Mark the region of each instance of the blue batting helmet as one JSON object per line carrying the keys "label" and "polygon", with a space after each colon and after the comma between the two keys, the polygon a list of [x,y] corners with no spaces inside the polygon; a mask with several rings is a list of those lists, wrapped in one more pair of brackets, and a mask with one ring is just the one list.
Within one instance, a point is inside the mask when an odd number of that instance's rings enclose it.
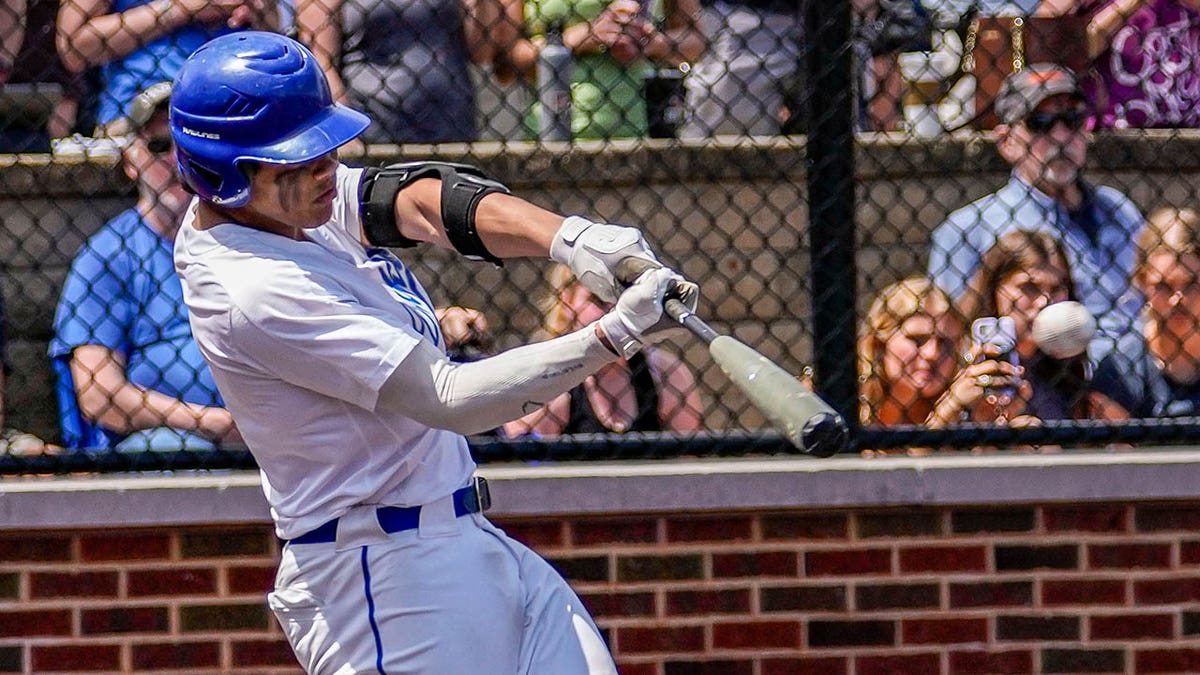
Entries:
{"label": "blue batting helmet", "polygon": [[287,165],[306,162],[324,156],[362,133],[370,123],[368,116],[333,101],[326,78],[312,53],[300,43],[275,33],[249,31],[224,35],[205,44],[188,58],[175,79],[170,108],[170,123],[182,178],[201,198],[226,207],[242,206],[250,199],[250,181],[239,165],[245,161]]}

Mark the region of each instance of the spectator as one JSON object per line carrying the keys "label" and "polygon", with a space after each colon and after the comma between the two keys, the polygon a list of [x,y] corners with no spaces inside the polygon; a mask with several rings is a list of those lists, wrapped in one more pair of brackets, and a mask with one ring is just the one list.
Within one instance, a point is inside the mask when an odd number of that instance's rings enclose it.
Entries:
{"label": "spectator", "polygon": [[1200,415],[1200,213],[1193,209],[1161,208],[1151,214],[1146,228],[1138,237],[1134,283],[1148,299],[1144,314],[1143,334],[1127,336],[1098,367],[1095,380],[1098,386],[1112,392],[1114,400],[1127,408],[1133,417],[1172,417]]}
{"label": "spectator", "polygon": [[0,59],[0,103],[4,111],[4,118],[0,123],[0,152],[50,152],[51,139],[71,135],[78,119],[79,106],[86,89],[83,78],[66,72],[54,48],[55,21],[59,5],[58,0],[30,0],[8,3],[0,11],[0,34],[3,38]]}
{"label": "spectator", "polygon": [[1137,314],[1142,302],[1129,283],[1134,261],[1133,238],[1144,222],[1139,210],[1125,195],[1112,188],[1091,186],[1081,176],[1087,156],[1089,111],[1075,75],[1058,66],[1037,63],[1007,77],[994,105],[1000,122],[994,132],[999,153],[1013,168],[1011,180],[997,191],[952,213],[933,233],[929,269],[934,281],[956,301],[962,301],[969,279],[976,273],[983,255],[1002,236],[1017,229],[1049,232],[1062,241],[1080,300],[1096,316],[1100,329],[1089,350],[1094,363],[1104,356],[1119,336],[1135,329]]}
{"label": "spectator", "polygon": [[1081,419],[1125,419],[1128,414],[1109,397],[1093,388],[1090,381],[1091,369],[1086,353],[1061,361],[1042,352],[1032,334],[1032,324],[1038,313],[1049,304],[1079,299],[1063,247],[1053,234],[1042,231],[1017,230],[1004,235],[985,253],[961,303],[961,312],[968,323],[982,317],[1010,317],[1015,324],[1016,352],[1030,387],[1022,414],[1042,420]]}
{"label": "spectator", "polygon": [[[499,73],[512,72],[534,78],[538,52],[545,43],[545,34],[552,27],[563,26],[563,42],[576,56],[571,90],[572,106],[572,133],[575,138],[606,138],[639,137],[647,135],[648,123],[644,84],[648,64],[676,66],[697,59],[704,50],[704,39],[696,22],[700,9],[698,0],[666,0],[642,4],[635,0],[614,0],[609,3],[574,0],[565,3],[548,0],[505,0],[507,21],[501,23],[502,27],[523,26],[526,37],[501,38],[497,64]],[[532,110],[526,124],[536,130]]]}
{"label": "spectator", "polygon": [[1187,0],[1088,0],[1078,11],[1088,17],[1088,54],[1097,77],[1089,79],[1097,106],[1097,126],[1104,128],[1200,128],[1200,8]]}
{"label": "spectator", "polygon": [[119,126],[108,128],[111,122],[129,119],[130,107],[136,95],[158,82],[172,80],[187,56],[208,40],[235,29],[244,28],[275,29],[278,21],[274,0],[62,0],[58,18],[56,44],[62,61],[70,72],[78,74],[93,66],[101,68],[101,86],[96,117],[106,135],[117,136],[128,132]]}
{"label": "spectator", "polygon": [[168,122],[169,83],[160,83],[136,96],[127,124],[134,131],[123,151],[123,168],[138,188],[137,206],[116,216],[88,240],[73,261],[55,316],[55,333],[49,349],[56,370],[64,440],[67,447],[92,449],[114,447],[120,450],[209,449],[215,442],[240,441],[231,416],[223,407],[213,379],[194,342],[173,261],[173,241],[190,198],[177,173]]}
{"label": "spectator", "polygon": [[474,92],[468,64],[491,62],[495,44],[489,33],[505,12],[499,0],[384,0],[376,3],[353,0],[297,0],[298,38],[313,50],[328,79],[335,100],[367,112],[374,121],[362,138],[367,143],[429,143],[469,141],[477,139]]}
{"label": "spectator", "polygon": [[450,360],[457,362],[471,362],[479,360],[494,353],[495,341],[485,314],[475,309],[456,306],[435,308],[436,314]]}
{"label": "spectator", "polygon": [[[504,426],[505,435],[515,437],[530,434],[545,436],[564,434],[640,431],[663,431],[686,432],[701,430],[701,405],[694,374],[679,358],[663,349],[648,345],[641,353],[606,366],[575,388],[551,400],[546,406]],[[545,325],[548,338],[560,336],[587,326],[605,313],[606,307],[563,266],[556,266],[550,271],[549,280],[553,293],[546,302]]]}
{"label": "spectator", "polygon": [[688,118],[680,132],[682,138],[700,138],[721,134],[752,135],[775,135],[780,133],[780,113],[786,109],[792,117],[807,115],[794,102],[789,105],[784,96],[803,67],[804,17],[808,3],[794,0],[716,0],[704,7],[702,15],[703,32],[710,46],[701,61],[696,64],[686,81]]}
{"label": "spectator", "polygon": [[987,401],[989,391],[983,386],[1020,386],[1020,369],[1007,362],[996,359],[999,354],[970,352],[968,366],[959,369],[957,361],[963,330],[962,320],[946,295],[925,277],[909,277],[885,287],[876,297],[867,314],[859,344],[861,391],[860,421],[865,425],[925,424],[937,428],[964,421],[991,422],[997,418],[997,402],[1001,403],[999,410],[1010,418],[1015,418],[1020,404],[1012,399]]}

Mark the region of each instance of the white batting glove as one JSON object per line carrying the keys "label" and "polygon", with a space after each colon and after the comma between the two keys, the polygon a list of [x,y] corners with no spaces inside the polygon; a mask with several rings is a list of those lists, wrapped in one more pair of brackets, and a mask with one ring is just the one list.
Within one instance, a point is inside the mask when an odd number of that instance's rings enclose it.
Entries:
{"label": "white batting glove", "polygon": [[567,265],[578,280],[602,300],[612,303],[620,295],[623,287],[614,276],[618,263],[626,258],[635,257],[657,262],[657,258],[651,250],[639,230],[631,227],[604,223],[597,223],[578,216],[567,217],[552,241],[550,252],[551,259]]}
{"label": "white batting glove", "polygon": [[599,320],[600,327],[613,346],[627,358],[638,352],[644,344],[654,342],[666,336],[663,305],[664,297],[682,283],[686,283],[682,277],[670,269],[660,267],[645,272],[627,289],[620,296],[614,308]]}

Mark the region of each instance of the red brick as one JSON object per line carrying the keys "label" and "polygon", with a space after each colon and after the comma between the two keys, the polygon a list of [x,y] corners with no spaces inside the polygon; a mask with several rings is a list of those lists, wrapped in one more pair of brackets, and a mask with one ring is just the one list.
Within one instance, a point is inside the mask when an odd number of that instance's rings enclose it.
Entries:
{"label": "red brick", "polygon": [[902,583],[904,584],[860,585],[855,589],[855,607],[860,611],[868,611],[902,609],[937,609],[941,604],[941,589],[939,584],[933,583]]}
{"label": "red brick", "polygon": [[752,553],[713,553],[712,564],[714,578],[763,577],[799,577],[798,555],[791,551],[764,551]]}
{"label": "red brick", "polygon": [[120,671],[120,647],[116,645],[92,645],[80,646],[62,645],[60,646],[34,646],[31,651],[32,659],[32,667],[35,672],[58,671]]}
{"label": "red brick", "polygon": [[631,519],[582,520],[571,523],[572,544],[579,546],[588,546],[614,544],[654,543],[658,541],[657,520],[647,518]]}
{"label": "red brick", "polygon": [[1177,648],[1179,649],[1149,649],[1136,651],[1134,655],[1134,665],[1136,673],[1195,673],[1200,672],[1200,649]]}
{"label": "red brick", "polygon": [[226,572],[229,592],[233,594],[247,594],[264,595],[273,589],[277,569],[273,566],[266,566],[256,567],[229,567]]}
{"label": "red brick", "polygon": [[1126,582],[1122,580],[1095,580],[1064,579],[1060,580],[1043,580],[1041,593],[1042,603],[1049,606],[1066,605],[1124,605],[1126,601]]}
{"label": "red brick", "polygon": [[566,543],[566,530],[564,522],[558,521],[551,522],[521,522],[517,523],[505,522],[503,528],[509,536],[536,550],[561,547]]}
{"label": "red brick", "polygon": [[666,596],[666,615],[750,614],[750,589],[721,589],[715,590],[681,591],[669,591]]}
{"label": "red brick", "polygon": [[1015,615],[1015,616],[997,616],[995,632],[997,641],[1066,641],[1077,642],[1081,636],[1080,617],[1074,615],[1058,616],[1039,616]]}
{"label": "red brick", "polygon": [[1129,531],[1129,512],[1127,508],[1098,506],[1094,507],[1048,507],[1042,509],[1044,526],[1048,532],[1120,533]]}
{"label": "red brick", "polygon": [[128,594],[132,597],[191,595],[209,595],[216,592],[216,571],[211,568],[171,568],[167,569],[129,571],[127,581]]}
{"label": "red brick", "polygon": [[855,659],[855,671],[857,675],[927,675],[940,672],[940,656],[935,653],[920,654],[860,656]]}
{"label": "red brick", "polygon": [[982,572],[986,570],[987,560],[987,548],[983,546],[924,546],[901,548],[899,552],[900,573],[937,572]]}
{"label": "red brick", "polygon": [[69,537],[35,536],[23,533],[6,533],[0,536],[0,562],[59,562],[71,560],[71,543]]}
{"label": "red brick", "polygon": [[659,675],[658,663],[641,663],[633,664],[621,661],[618,658],[616,661],[620,675]]}
{"label": "red brick", "polygon": [[1144,614],[1128,615],[1111,615],[1093,616],[1088,619],[1090,628],[1089,635],[1092,640],[1112,640],[1167,639],[1174,638],[1174,616],[1165,614]]}
{"label": "red brick", "polygon": [[947,618],[945,619],[913,619],[901,621],[901,643],[906,644],[939,644],[982,643],[988,641],[988,624],[985,618]]}
{"label": "red brick", "polygon": [[616,618],[627,617],[653,617],[656,613],[655,597],[653,592],[628,592],[608,591],[606,592],[580,593],[581,599],[594,617]]}
{"label": "red brick", "polygon": [[118,573],[114,572],[57,572],[35,573],[30,575],[30,595],[34,598],[103,597],[116,597],[118,590]]}
{"label": "red brick", "polygon": [[952,583],[950,587],[950,608],[958,608],[1033,606],[1033,583],[1025,581],[1019,582],[1006,582]]}
{"label": "red brick", "polygon": [[704,575],[702,559],[700,555],[665,555],[661,556],[622,556],[617,559],[617,581],[626,582],[701,579]]}
{"label": "red brick", "polygon": [[1098,569],[1166,568],[1171,566],[1171,553],[1170,544],[1126,544],[1088,545],[1088,566]]}
{"label": "red brick", "polygon": [[985,651],[954,651],[950,653],[949,663],[950,675],[977,675],[981,673],[987,673],[997,675],[1015,675],[1033,673],[1033,653],[1029,651],[1010,650],[997,652]]}
{"label": "red brick", "polygon": [[800,647],[801,640],[800,621],[776,621],[774,622],[754,622],[716,623],[712,626],[713,638],[713,648],[718,649],[794,649]]}
{"label": "red brick", "polygon": [[672,659],[665,662],[663,671],[665,675],[754,675],[754,663],[750,660],[731,660],[727,659],[717,660],[708,658],[703,660],[689,661]]}
{"label": "red brick", "polygon": [[763,515],[760,520],[763,539],[792,541],[803,540],[816,540],[849,539],[849,521],[847,516],[841,515],[799,515]]}
{"label": "red brick", "polygon": [[897,628],[894,621],[876,620],[810,620],[807,625],[807,642],[809,647],[816,648],[869,646],[882,647],[890,647],[895,645]]}
{"label": "red brick", "polygon": [[134,607],[122,606],[97,609],[83,609],[81,615],[82,634],[87,635],[126,633],[166,632],[169,628],[169,615],[166,607]]}
{"label": "red brick", "polygon": [[811,551],[804,554],[805,571],[808,576],[851,575],[887,573],[892,572],[891,551],[887,549],[869,549],[865,550]]}
{"label": "red brick", "polygon": [[234,666],[277,666],[298,665],[294,654],[286,641],[282,638],[274,641],[266,640],[253,640],[232,643],[232,658]]}
{"label": "red brick", "polygon": [[140,641],[132,646],[132,662],[134,670],[156,672],[175,669],[187,670],[220,667],[221,663],[220,645],[216,642],[204,642],[145,644]]}
{"label": "red brick", "polygon": [[278,542],[269,528],[250,529],[246,528],[221,528],[202,531],[185,531],[180,537],[180,551],[183,558],[222,558],[263,556],[277,554]]}
{"label": "red brick", "polygon": [[752,538],[751,521],[750,517],[714,517],[712,518],[676,518],[667,520],[666,527],[667,542],[720,542],[747,541]]}
{"label": "red brick", "polygon": [[621,653],[628,654],[687,652],[702,652],[705,647],[703,627],[697,626],[659,626],[650,628],[632,627],[620,627],[615,629],[617,650]]}
{"label": "red brick", "polygon": [[1181,563],[1185,565],[1193,565],[1200,564],[1200,541],[1185,541],[1180,544],[1181,556]]}
{"label": "red brick", "polygon": [[44,636],[63,636],[70,635],[72,626],[70,610],[44,610],[0,612],[0,637],[9,638]]}
{"label": "red brick", "polygon": [[1169,506],[1144,506],[1135,508],[1135,525],[1138,531],[1145,532],[1181,531],[1192,533],[1200,530],[1200,508],[1193,506],[1186,506],[1173,505]]}
{"label": "red brick", "polygon": [[761,675],[849,675],[849,659],[842,657],[812,657],[791,659],[777,658],[764,658],[761,662]]}
{"label": "red brick", "polygon": [[1180,579],[1161,579],[1138,581],[1134,582],[1134,600],[1136,604],[1169,604],[1200,601],[1200,579],[1194,578],[1184,578]]}
{"label": "red brick", "polygon": [[170,537],[164,534],[160,535],[145,534],[141,535],[107,535],[95,534],[81,537],[81,559],[88,562],[105,561],[150,560],[168,559],[170,555]]}
{"label": "red brick", "polygon": [[764,612],[796,612],[831,611],[845,611],[847,607],[847,589],[843,586],[799,586],[765,587],[760,589],[760,609]]}

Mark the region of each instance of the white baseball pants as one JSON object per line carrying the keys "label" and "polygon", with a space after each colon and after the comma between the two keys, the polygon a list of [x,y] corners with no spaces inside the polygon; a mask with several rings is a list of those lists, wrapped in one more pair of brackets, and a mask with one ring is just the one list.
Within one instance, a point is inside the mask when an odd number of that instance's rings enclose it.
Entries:
{"label": "white baseball pants", "polygon": [[382,675],[473,675],[616,675],[616,668],[592,619],[562,577],[537,554],[504,534],[479,513],[456,518],[451,498],[422,507],[420,528],[387,535],[379,526],[372,506],[356,509],[340,519],[336,543],[288,544],[284,549],[274,591],[267,598],[302,666],[312,675],[378,673]]}

